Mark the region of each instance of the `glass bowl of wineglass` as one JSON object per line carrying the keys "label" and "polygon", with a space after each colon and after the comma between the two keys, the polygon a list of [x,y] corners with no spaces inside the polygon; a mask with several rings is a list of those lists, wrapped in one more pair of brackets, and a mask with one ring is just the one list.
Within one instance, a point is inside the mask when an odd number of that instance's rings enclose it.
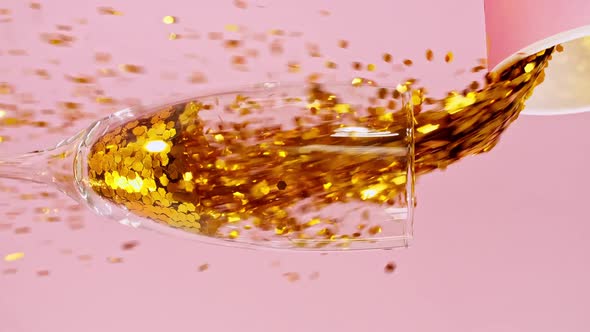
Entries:
{"label": "glass bowl of wineglass", "polygon": [[350,83],[314,84],[283,84],[268,82],[248,88],[202,93],[192,97],[147,107],[139,106],[124,109],[93,123],[76,135],[47,150],[0,158],[0,176],[43,183],[54,186],[100,215],[132,227],[149,229],[206,243],[252,248],[319,250],[387,249],[407,246],[412,238],[414,200],[414,115],[410,93],[398,87],[377,86],[374,82],[357,80]]}

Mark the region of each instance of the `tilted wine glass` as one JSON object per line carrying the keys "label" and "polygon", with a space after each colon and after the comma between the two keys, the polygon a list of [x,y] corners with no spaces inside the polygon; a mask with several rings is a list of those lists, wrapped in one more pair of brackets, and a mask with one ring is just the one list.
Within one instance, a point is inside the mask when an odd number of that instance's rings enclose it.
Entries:
{"label": "tilted wine glass", "polygon": [[95,122],[76,135],[61,142],[54,148],[14,157],[0,158],[0,177],[27,180],[54,186],[98,214],[135,228],[145,228],[209,243],[245,247],[314,250],[388,249],[407,245],[412,237],[414,198],[414,120],[410,93],[365,82],[350,84],[291,84],[265,83],[250,88],[202,94],[196,97],[149,107],[129,107]]}

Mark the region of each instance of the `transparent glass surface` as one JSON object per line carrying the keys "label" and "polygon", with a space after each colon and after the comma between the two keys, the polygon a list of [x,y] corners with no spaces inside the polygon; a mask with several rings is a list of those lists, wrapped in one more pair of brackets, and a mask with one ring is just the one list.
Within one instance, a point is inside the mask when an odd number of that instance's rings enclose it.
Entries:
{"label": "transparent glass surface", "polygon": [[211,93],[155,106],[124,109],[94,123],[82,132],[54,148],[0,161],[0,176],[53,184],[98,214],[135,228],[144,228],[208,243],[241,247],[322,250],[384,249],[407,246],[411,240],[414,204],[413,143],[413,113],[409,92],[399,93],[394,89],[365,84],[290,84],[266,83],[247,89]]}

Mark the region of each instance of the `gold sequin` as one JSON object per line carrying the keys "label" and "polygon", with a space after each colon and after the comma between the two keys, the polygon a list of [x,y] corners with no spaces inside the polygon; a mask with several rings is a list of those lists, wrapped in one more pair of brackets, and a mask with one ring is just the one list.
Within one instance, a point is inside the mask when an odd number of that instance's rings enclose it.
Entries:
{"label": "gold sequin", "polygon": [[166,24],[172,24],[176,23],[177,20],[176,19],[174,16],[164,16],[162,20],[163,23]]}
{"label": "gold sequin", "polygon": [[432,61],[434,57],[434,54],[432,50],[430,49],[429,48],[426,52],[426,58],[428,61]]}
{"label": "gold sequin", "polygon": [[16,253],[12,253],[5,255],[4,260],[7,262],[11,262],[19,260],[23,258],[25,254],[22,252],[14,252]]}
{"label": "gold sequin", "polygon": [[454,56],[452,52],[448,52],[445,56],[445,62],[449,63],[453,61],[454,57]]}

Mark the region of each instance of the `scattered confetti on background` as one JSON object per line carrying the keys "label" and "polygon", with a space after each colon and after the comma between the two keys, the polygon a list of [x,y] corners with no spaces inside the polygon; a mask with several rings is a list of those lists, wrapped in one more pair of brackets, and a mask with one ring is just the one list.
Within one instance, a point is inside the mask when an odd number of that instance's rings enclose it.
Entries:
{"label": "scattered confetti on background", "polygon": [[[587,235],[590,231],[584,206],[590,184],[585,168],[590,140],[579,138],[590,122],[588,115],[553,118],[521,118],[493,154],[468,160],[442,174],[433,174],[419,184],[416,240],[411,249],[403,250],[328,255],[247,251],[207,246],[132,229],[98,218],[59,193],[42,186],[0,180],[0,309],[0,332],[48,330],[75,331],[194,329],[256,331],[299,331],[312,329],[390,331],[393,327],[410,331],[583,331],[590,323],[585,312],[590,297]],[[89,122],[132,104],[147,104],[219,87],[250,85],[266,81],[342,80],[357,76],[393,84],[414,76],[435,95],[471,84],[482,76],[469,71],[485,55],[482,4],[477,1],[433,2],[423,0],[403,3],[374,0],[336,4],[330,1],[219,1],[113,2],[51,0],[36,3],[0,1],[0,155],[45,148],[85,127]],[[545,174],[560,169],[559,175],[548,179]],[[200,312],[200,322],[195,326],[194,312]]]}

